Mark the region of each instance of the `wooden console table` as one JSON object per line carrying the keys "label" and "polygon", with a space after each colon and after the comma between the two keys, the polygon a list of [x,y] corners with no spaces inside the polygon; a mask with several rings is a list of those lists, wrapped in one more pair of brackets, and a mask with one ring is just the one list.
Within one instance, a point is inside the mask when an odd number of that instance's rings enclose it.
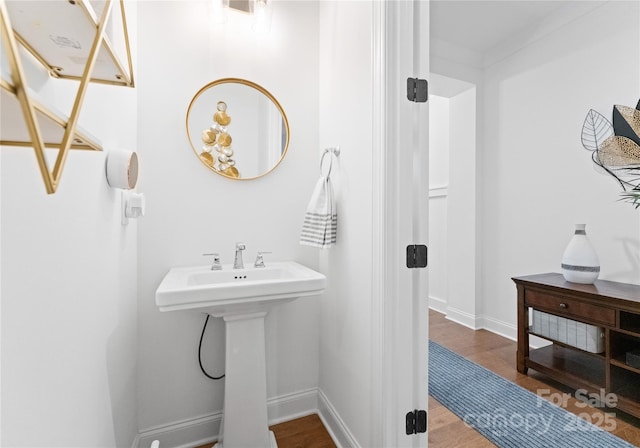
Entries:
{"label": "wooden console table", "polygon": [[[524,374],[530,368],[574,389],[584,389],[591,393],[613,393],[617,395],[619,409],[640,418],[640,370],[626,363],[626,353],[640,348],[640,286],[609,281],[599,280],[592,286],[567,282],[561,274],[549,273],[514,278],[518,295],[518,330],[517,371]],[[534,333],[529,320],[530,309],[604,328],[604,353],[591,353]],[[529,345],[529,335],[537,335],[554,343],[539,349],[532,349]]]}

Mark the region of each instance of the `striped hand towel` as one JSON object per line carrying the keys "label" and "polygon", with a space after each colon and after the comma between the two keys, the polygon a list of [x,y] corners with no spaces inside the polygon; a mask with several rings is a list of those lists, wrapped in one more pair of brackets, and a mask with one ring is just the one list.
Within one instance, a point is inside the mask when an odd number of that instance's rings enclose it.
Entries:
{"label": "striped hand towel", "polygon": [[300,237],[300,244],[322,248],[328,248],[336,244],[337,220],[337,215],[333,200],[331,183],[328,175],[320,178],[313,193],[307,208]]}

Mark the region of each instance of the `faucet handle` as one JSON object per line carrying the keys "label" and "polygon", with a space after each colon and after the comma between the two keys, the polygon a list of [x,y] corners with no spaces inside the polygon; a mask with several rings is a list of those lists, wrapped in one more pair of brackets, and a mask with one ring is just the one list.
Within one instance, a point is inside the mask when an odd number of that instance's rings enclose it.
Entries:
{"label": "faucet handle", "polygon": [[222,270],[222,266],[220,257],[219,253],[206,253],[202,255],[205,256],[213,256],[213,262],[211,268],[211,270]]}
{"label": "faucet handle", "polygon": [[257,268],[261,268],[265,267],[263,256],[265,254],[270,254],[273,252],[265,251],[259,251],[258,253],[257,251],[256,259],[254,263],[254,267]]}

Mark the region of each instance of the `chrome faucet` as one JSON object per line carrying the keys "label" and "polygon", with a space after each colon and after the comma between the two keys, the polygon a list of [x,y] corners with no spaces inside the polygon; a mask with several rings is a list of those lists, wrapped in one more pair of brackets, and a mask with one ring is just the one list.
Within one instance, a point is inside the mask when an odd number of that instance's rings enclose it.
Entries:
{"label": "chrome faucet", "polygon": [[236,245],[233,269],[243,269],[244,267],[242,255],[242,251],[246,248],[244,243],[238,242],[237,241]]}
{"label": "chrome faucet", "polygon": [[203,254],[203,256],[213,256],[213,262],[211,266],[211,270],[222,270],[222,267],[219,254],[217,253],[205,253],[207,254]]}
{"label": "chrome faucet", "polygon": [[257,251],[256,259],[254,263],[254,267],[257,268],[264,268],[265,266],[263,255],[265,254],[269,254],[272,252],[260,251],[258,253]]}

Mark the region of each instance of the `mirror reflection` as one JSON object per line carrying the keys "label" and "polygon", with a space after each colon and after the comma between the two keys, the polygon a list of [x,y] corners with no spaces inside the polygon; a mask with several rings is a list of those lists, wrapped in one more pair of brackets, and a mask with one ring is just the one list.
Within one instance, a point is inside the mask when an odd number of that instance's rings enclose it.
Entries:
{"label": "mirror reflection", "polygon": [[270,93],[260,86],[250,81],[236,78],[225,78],[207,84],[196,93],[188,108],[186,123],[189,140],[193,150],[203,164],[216,173],[228,178],[245,180],[258,178],[272,171],[281,161],[287,151],[289,140],[289,130],[288,121],[282,107]]}

